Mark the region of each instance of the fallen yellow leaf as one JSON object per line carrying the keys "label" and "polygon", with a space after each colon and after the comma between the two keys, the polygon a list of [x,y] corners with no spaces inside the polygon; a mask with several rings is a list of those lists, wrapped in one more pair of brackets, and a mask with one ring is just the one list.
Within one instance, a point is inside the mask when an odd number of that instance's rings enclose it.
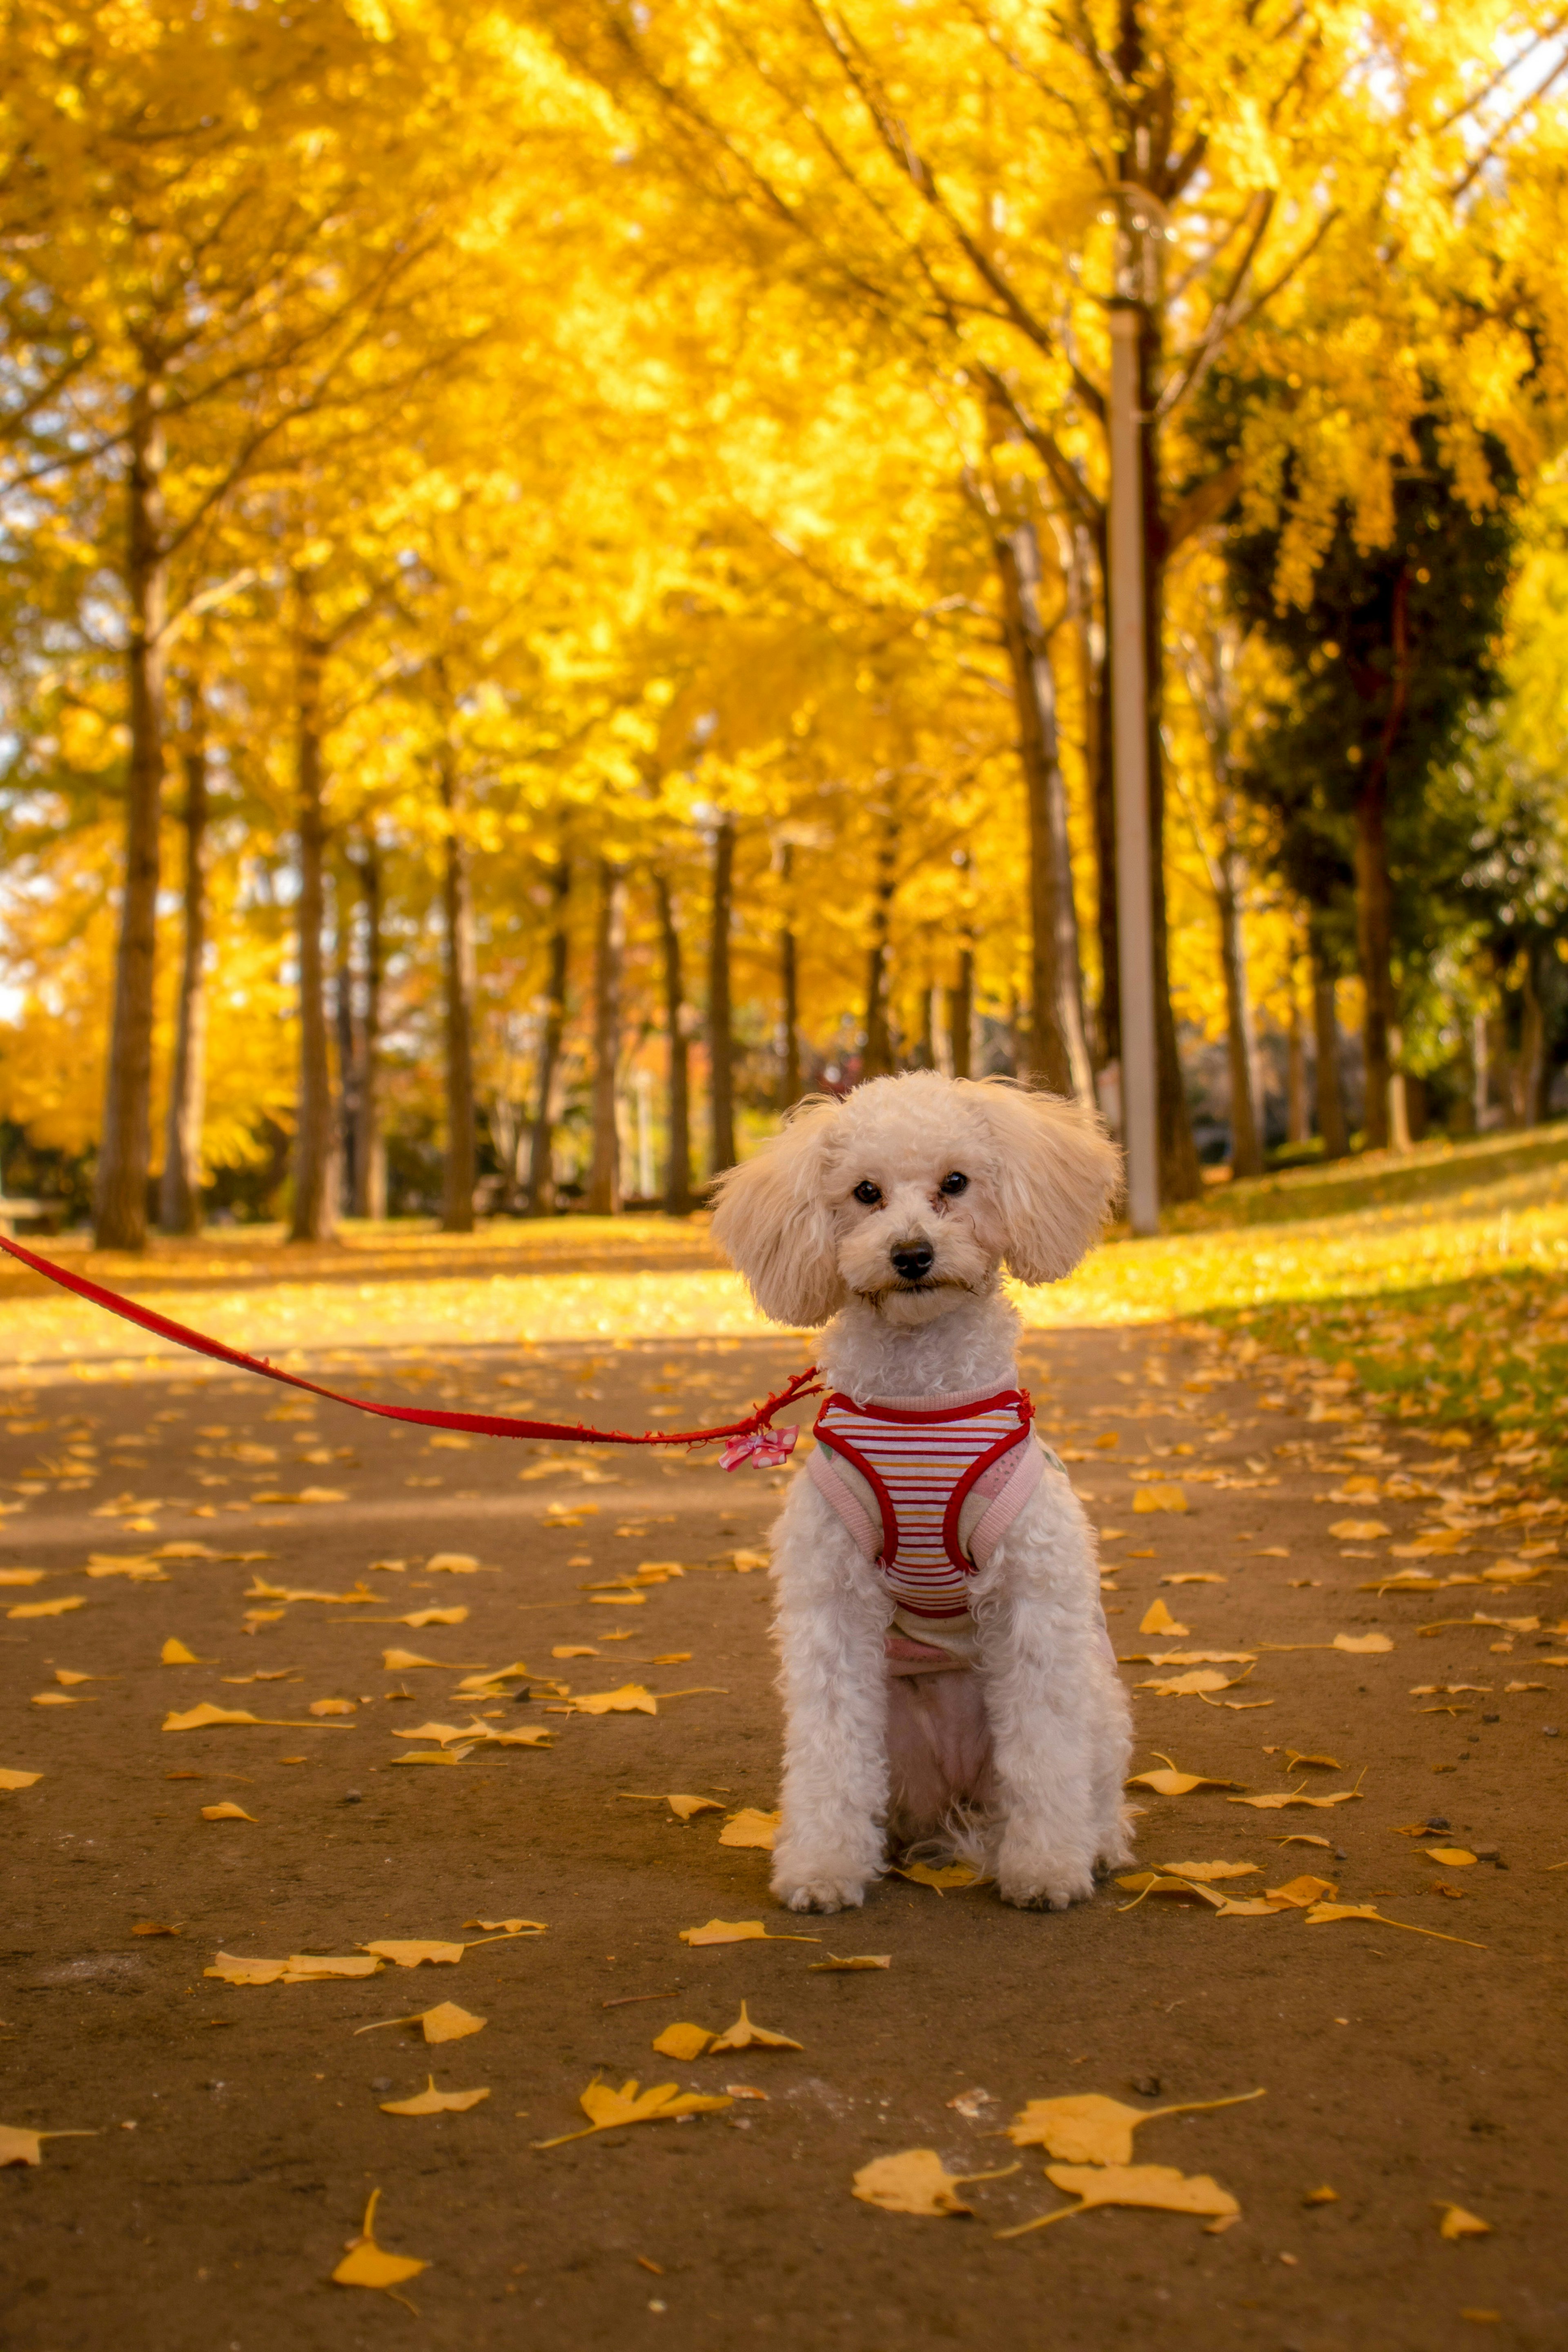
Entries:
{"label": "fallen yellow leaf", "polygon": [[237,1986],[258,1986],[274,1983],[297,1984],[308,1982],[360,1979],[380,1974],[383,1964],[377,1958],[356,1954],[335,1956],[296,1954],[281,1959],[238,1957],[219,1951],[214,1964],[204,1970],[204,1976]]}
{"label": "fallen yellow leaf", "polygon": [[413,1612],[391,1621],[417,1630],[433,1625],[457,1625],[465,1622],[469,1612],[466,1605],[447,1608],[433,1608]]}
{"label": "fallen yellow leaf", "polygon": [[1328,1531],[1331,1536],[1342,1540],[1367,1541],[1386,1538],[1394,1532],[1386,1524],[1378,1519],[1342,1519],[1331,1524]]}
{"label": "fallen yellow leaf", "polygon": [[389,2020],[376,2021],[354,2030],[356,2035],[391,2026],[420,2025],[426,2044],[437,2044],[468,2037],[483,2029],[488,2020],[467,2011],[455,2003],[442,2002],[423,2012]]}
{"label": "fallen yellow leaf", "polygon": [[165,1665],[179,1665],[211,1663],[199,1658],[181,1641],[174,1637],[169,1637],[163,1645],[160,1656],[160,1663]]}
{"label": "fallen yellow leaf", "polygon": [[885,2211],[927,2217],[970,2214],[973,2210],[954,2194],[958,2187],[975,2181],[1007,2177],[1020,2168],[1016,2165],[967,2176],[949,2175],[936,2151],[929,2148],[913,2148],[873,2160],[857,2170],[852,2179],[852,2195]]}
{"label": "fallen yellow leaf", "polygon": [[391,2115],[418,2116],[448,2112],[467,2112],[491,2095],[489,2088],[451,2092],[437,2092],[434,2084],[434,2077],[429,2075],[425,2092],[405,2100],[380,2103],[382,2111]]}
{"label": "fallen yellow leaf", "polygon": [[201,1808],[201,1816],[205,1821],[215,1822],[237,1820],[254,1822],[256,1818],[250,1815],[235,1803],[226,1801],[219,1803]]}
{"label": "fallen yellow leaf", "polygon": [[303,1728],[347,1727],[291,1719],[258,1718],[248,1711],[226,1709],[208,1703],[203,1703],[184,1713],[172,1712],[165,1717],[162,1727],[164,1732],[179,1732],[208,1727],[237,1726]]}
{"label": "fallen yellow leaf", "polygon": [[1152,1770],[1131,1776],[1123,1785],[1130,1787],[1141,1787],[1163,1796],[1181,1796],[1205,1788],[1234,1789],[1237,1784],[1229,1780],[1183,1771],[1173,1765],[1168,1758],[1162,1756],[1163,1769]]}
{"label": "fallen yellow leaf", "polygon": [[765,1812],[755,1809],[744,1809],[733,1816],[725,1823],[717,1842],[722,1846],[772,1851],[782,1816],[779,1811]]}
{"label": "fallen yellow leaf", "polygon": [[479,1572],[479,1564],[475,1556],[455,1552],[438,1552],[426,1559],[424,1564],[425,1573],[448,1572],[463,1574]]}
{"label": "fallen yellow leaf", "polygon": [[1156,1598],[1144,1614],[1139,1628],[1141,1633],[1167,1635],[1181,1637],[1188,1635],[1190,1629],[1185,1625],[1178,1622],[1171,1614],[1162,1599]]}
{"label": "fallen yellow leaf", "polygon": [[653,2041],[651,2048],[681,2063],[690,2063],[708,2050],[714,2038],[710,2031],[689,2022],[678,2022],[668,2026]]}
{"label": "fallen yellow leaf", "polygon": [[573,1711],[599,1715],[614,1712],[639,1712],[651,1716],[658,1715],[658,1700],[645,1687],[629,1683],[613,1691],[572,1697],[568,1703]]}
{"label": "fallen yellow leaf", "polygon": [[[424,2271],[429,2264],[422,2260],[388,2253],[378,2245],[374,2235],[374,2212],[382,2191],[378,2189],[371,2193],[359,2239],[351,2242],[349,2250],[331,2274],[334,2283],[390,2292]],[[394,2299],[404,2302],[404,2297],[395,2295]]]}
{"label": "fallen yellow leaf", "polygon": [[541,1934],[548,1932],[546,1924],[517,1917],[500,1919],[474,1918],[464,1922],[464,1927],[477,1927],[489,1933],[497,1933],[509,1937]]}
{"label": "fallen yellow leaf", "polygon": [[1394,1922],[1371,1905],[1347,1905],[1325,1901],[1317,1904],[1306,1913],[1306,1925],[1328,1924],[1344,1920],[1367,1920],[1384,1927],[1421,1934],[1436,1939],[1452,1941],[1472,1948],[1486,1949],[1484,1945],[1409,1923]]}
{"label": "fallen yellow leaf", "polygon": [[308,1712],[314,1717],[341,1717],[352,1716],[355,1711],[356,1702],[342,1698],[326,1698],[308,1703]]}
{"label": "fallen yellow leaf", "polygon": [[1331,1901],[1337,1894],[1337,1885],[1324,1879],[1310,1875],[1300,1875],[1276,1889],[1266,1890],[1267,1900],[1284,1907],[1308,1909],[1323,1901]]}
{"label": "fallen yellow leaf", "polygon": [[932,1888],[941,1895],[950,1888],[967,1888],[986,1883],[981,1872],[972,1864],[956,1861],[941,1866],[921,1861],[908,1864],[890,1864],[889,1872],[913,1883]]}
{"label": "fallen yellow leaf", "polygon": [[383,1651],[384,1672],[404,1672],[424,1668],[444,1669],[448,1662],[436,1661],[405,1649],[393,1648]]}
{"label": "fallen yellow leaf", "polygon": [[1030,2101],[1006,2129],[1006,2136],[1018,2147],[1043,2146],[1049,2155],[1071,2162],[1104,2166],[1126,2166],[1132,2160],[1132,2134],[1142,2124],[1168,2116],[1212,2111],[1250,2102],[1267,2095],[1262,2089],[1210,2101],[1173,2105],[1152,2109],[1134,2109],[1104,2095],[1088,2094]]}
{"label": "fallen yellow leaf", "polygon": [[844,1958],[830,1956],[822,1962],[807,1964],[807,1972],[857,1971],[890,1969],[891,1956],[854,1956]]}
{"label": "fallen yellow leaf", "polygon": [[5,1611],[6,1617],[11,1620],[21,1620],[56,1617],[86,1606],[83,1596],[77,1595],[49,1601],[13,1605]]}
{"label": "fallen yellow leaf", "polygon": [[1163,1512],[1182,1514],[1188,1511],[1189,1506],[1183,1486],[1177,1482],[1154,1482],[1140,1486],[1134,1495],[1132,1507],[1135,1514],[1146,1514]]}
{"label": "fallen yellow leaf", "polygon": [[1297,1806],[1313,1809],[1331,1809],[1343,1802],[1361,1799],[1360,1789],[1352,1789],[1321,1796],[1310,1796],[1300,1791],[1269,1792],[1254,1796],[1232,1796],[1226,1799],[1228,1803],[1245,1805],[1256,1810],[1277,1811]]}
{"label": "fallen yellow leaf", "polygon": [[637,2124],[673,2118],[682,2115],[721,2111],[733,2103],[730,2096],[681,2094],[674,2084],[653,2086],[642,2093],[636,2080],[628,2080],[618,2092],[597,2079],[582,2094],[579,2104],[590,2120],[585,2129],[532,2144],[537,2149],[550,2148],[604,2131]]}
{"label": "fallen yellow leaf", "polygon": [[47,1571],[36,1568],[10,1568],[0,1570],[0,1587],[30,1587],[45,1580]]}
{"label": "fallen yellow leaf", "polygon": [[742,2000],[739,2017],[731,2026],[711,2042],[711,2053],[753,2048],[799,2050],[805,2046],[785,2036],[754,2025],[749,2018],[746,2003]]}
{"label": "fallen yellow leaf", "polygon": [[100,2136],[94,2130],[35,2131],[0,2125],[0,2168],[14,2165],[37,2167],[42,2164],[41,2145],[44,2140],[62,2137],[86,2137]]}
{"label": "fallen yellow leaf", "polygon": [[461,1941],[384,1939],[364,1944],[361,1948],[402,1968],[414,1968],[423,1964],[457,1964],[468,1948]]}
{"label": "fallen yellow leaf", "polygon": [[1229,1677],[1214,1667],[1190,1669],[1176,1676],[1150,1678],[1134,1685],[1138,1691],[1147,1690],[1163,1696],[1203,1696],[1237,1686],[1247,1676]]}
{"label": "fallen yellow leaf", "polygon": [[679,1939],[692,1948],[756,1940],[795,1941],[815,1943],[821,1942],[819,1937],[789,1935],[779,1937],[770,1935],[761,1921],[725,1922],[714,1919],[699,1927],[679,1931]]}
{"label": "fallen yellow leaf", "polygon": [[1012,2238],[1100,2206],[1122,2206],[1232,2219],[1240,2212],[1237,2200],[1208,2176],[1186,2176],[1172,2167],[1125,2165],[1101,2168],[1062,2163],[1047,2165],[1047,2176],[1053,2185],[1081,2201],[1038,2217],[1035,2221],[994,2233],[1000,2239]]}
{"label": "fallen yellow leaf", "polygon": [[1455,2242],[1464,2238],[1491,2233],[1491,2224],[1455,2203],[1439,2203],[1437,2208],[1442,2217],[1438,2225],[1440,2236],[1447,2241]]}

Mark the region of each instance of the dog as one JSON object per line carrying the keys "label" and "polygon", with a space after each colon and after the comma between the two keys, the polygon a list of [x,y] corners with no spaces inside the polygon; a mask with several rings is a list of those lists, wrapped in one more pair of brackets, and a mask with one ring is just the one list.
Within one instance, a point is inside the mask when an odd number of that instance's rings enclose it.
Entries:
{"label": "dog", "polygon": [[843,1099],[808,1098],[759,1152],[721,1178],[712,1231],[767,1317],[789,1327],[826,1326],[818,1360],[829,1394],[773,1533],[774,1626],[785,1712],[784,1764],[772,1891],[790,1910],[828,1912],[860,1905],[893,1853],[978,1862],[1011,1905],[1061,1909],[1093,1894],[1097,1873],[1131,1860],[1122,1789],[1131,1754],[1131,1715],[1104,1624],[1093,1533],[1064,1469],[1033,1437],[1015,1359],[1021,1319],[1002,1293],[1002,1266],[1027,1285],[1065,1277],[1096,1239],[1121,1174],[1120,1156],[1092,1113],[1005,1079],[956,1080],[922,1070],[866,1082]]}

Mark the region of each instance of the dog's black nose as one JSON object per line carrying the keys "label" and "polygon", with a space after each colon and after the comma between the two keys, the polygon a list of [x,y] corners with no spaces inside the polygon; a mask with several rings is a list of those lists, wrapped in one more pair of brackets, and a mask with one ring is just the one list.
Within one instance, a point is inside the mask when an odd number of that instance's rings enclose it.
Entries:
{"label": "dog's black nose", "polygon": [[933,1261],[934,1252],[930,1244],[922,1243],[896,1245],[890,1253],[892,1264],[897,1274],[905,1280],[913,1281],[921,1280],[928,1275]]}

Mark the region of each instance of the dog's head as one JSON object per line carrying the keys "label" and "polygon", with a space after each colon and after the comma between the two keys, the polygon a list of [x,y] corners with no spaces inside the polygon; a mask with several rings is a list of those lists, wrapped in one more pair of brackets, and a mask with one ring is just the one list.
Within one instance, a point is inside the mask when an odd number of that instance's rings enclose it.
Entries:
{"label": "dog's head", "polygon": [[800,1106],[775,1138],[721,1180],[713,1232],[766,1314],[780,1323],[809,1327],[823,1323],[853,1297],[900,1328],[927,1323],[991,1286],[1003,1262],[1026,1284],[1058,1279],[1069,1272],[1096,1237],[1121,1173],[1120,1155],[1095,1117],[1068,1101],[1000,1080],[958,1081],[927,1071],[868,1082],[840,1103],[815,1097]]}

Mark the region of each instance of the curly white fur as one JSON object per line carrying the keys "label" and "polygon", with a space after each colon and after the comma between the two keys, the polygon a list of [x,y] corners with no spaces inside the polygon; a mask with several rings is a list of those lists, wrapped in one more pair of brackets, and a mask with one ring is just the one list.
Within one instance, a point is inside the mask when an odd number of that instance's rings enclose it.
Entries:
{"label": "curly white fur", "polygon": [[[795,1481],[773,1535],[776,1626],[786,1719],[781,1829],[775,1844],[773,1891],[792,1909],[829,1911],[861,1903],[894,1841],[982,1852],[1008,1902],[1060,1908],[1092,1893],[1095,1871],[1131,1859],[1121,1789],[1130,1754],[1130,1710],[1104,1637],[1093,1534],[1065,1475],[1050,1469],[971,1585],[971,1615],[942,1636],[969,1670],[891,1678],[884,1649],[896,1610],[879,1575],[819,1490],[805,1477]],[[1014,1387],[1018,1318],[999,1290],[1002,1264],[1026,1283],[1061,1277],[1092,1243],[1119,1176],[1119,1157],[1094,1119],[1068,1103],[994,1081],[973,1084],[924,1072],[868,1083],[841,1103],[808,1102],[755,1158],[724,1178],[714,1232],[769,1316],[788,1324],[828,1324],[819,1359],[826,1381],[861,1403]]]}

